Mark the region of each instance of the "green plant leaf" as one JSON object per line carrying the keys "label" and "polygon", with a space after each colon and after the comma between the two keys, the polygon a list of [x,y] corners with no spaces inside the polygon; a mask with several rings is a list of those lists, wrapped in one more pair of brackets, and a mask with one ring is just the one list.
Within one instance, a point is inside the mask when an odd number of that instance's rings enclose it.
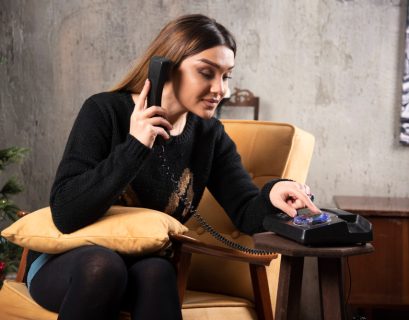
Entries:
{"label": "green plant leaf", "polygon": [[14,147],[4,149],[0,150],[0,171],[3,171],[6,166],[12,163],[20,162],[25,156],[28,152],[28,148]]}
{"label": "green plant leaf", "polygon": [[0,192],[5,195],[14,194],[16,194],[24,190],[23,189],[22,185],[17,181],[17,179],[13,177],[8,181],[6,183],[3,187]]}

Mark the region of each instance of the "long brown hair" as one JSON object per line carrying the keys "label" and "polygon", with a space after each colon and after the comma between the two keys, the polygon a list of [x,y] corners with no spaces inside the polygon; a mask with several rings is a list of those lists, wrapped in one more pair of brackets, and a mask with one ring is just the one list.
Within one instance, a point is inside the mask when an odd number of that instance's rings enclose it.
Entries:
{"label": "long brown hair", "polygon": [[236,43],[234,37],[226,28],[209,17],[200,14],[184,15],[172,21],[165,26],[140,58],[136,64],[121,81],[114,86],[110,91],[127,91],[135,93],[140,93],[148,76],[148,69],[150,58],[154,56],[162,56],[171,60],[174,64],[174,68],[177,68],[184,59],[205,50],[216,46],[223,45],[229,47],[236,55]]}

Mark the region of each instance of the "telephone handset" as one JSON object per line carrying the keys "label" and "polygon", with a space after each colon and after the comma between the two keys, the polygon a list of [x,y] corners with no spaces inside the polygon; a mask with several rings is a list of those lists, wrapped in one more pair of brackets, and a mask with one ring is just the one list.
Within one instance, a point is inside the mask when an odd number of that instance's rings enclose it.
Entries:
{"label": "telephone handset", "polygon": [[173,65],[172,61],[164,57],[153,56],[150,61],[148,74],[148,78],[150,82],[150,90],[147,99],[147,107],[156,106],[161,106],[161,99],[164,85],[167,80],[169,80],[170,73]]}
{"label": "telephone handset", "polygon": [[[148,78],[150,81],[151,87],[147,99],[147,107],[156,106],[161,106],[161,99],[164,85],[167,80],[169,80],[170,73],[173,65],[172,61],[164,57],[153,56],[150,61],[148,74]],[[217,240],[234,249],[253,254],[264,255],[272,254],[273,253],[266,250],[255,249],[247,247],[226,238],[207,223],[205,219],[198,213],[196,208],[194,208],[189,200],[184,196],[179,196],[178,194],[180,200],[198,222],[202,228],[212,235]],[[160,157],[163,161],[162,165],[165,170],[165,172],[174,183],[174,188],[177,189],[177,181],[175,178],[166,162],[165,153],[165,143],[160,143],[162,150]]]}

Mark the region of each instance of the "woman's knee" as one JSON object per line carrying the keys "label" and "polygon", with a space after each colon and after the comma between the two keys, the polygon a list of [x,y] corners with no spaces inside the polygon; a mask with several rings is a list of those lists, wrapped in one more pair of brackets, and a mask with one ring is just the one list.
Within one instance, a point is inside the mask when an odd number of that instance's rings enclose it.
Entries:
{"label": "woman's knee", "polygon": [[[129,294],[128,299],[133,318],[138,319],[181,319],[180,305],[177,288],[176,272],[171,262],[163,258],[155,257],[145,258],[132,265],[129,275]],[[158,301],[161,301],[161,307],[157,309]]]}
{"label": "woman's knee", "polygon": [[106,248],[98,246],[88,246],[82,248],[81,254],[78,258],[75,269],[78,280],[90,285],[94,283],[105,283],[109,282],[116,283],[123,286],[125,289],[127,281],[127,268],[122,258],[115,252]]}
{"label": "woman's knee", "polygon": [[169,281],[171,282],[176,280],[176,272],[174,267],[172,263],[168,260],[163,258],[157,257],[148,257],[150,258],[145,258],[133,264],[129,271],[129,275],[132,281],[136,281],[140,283],[154,284],[155,283],[165,283]]}
{"label": "woman's knee", "polygon": [[69,301],[78,308],[81,303],[93,299],[107,304],[111,303],[118,303],[114,298],[120,299],[126,289],[127,279],[127,269],[121,257],[116,253],[111,250],[96,246],[86,246],[71,250],[55,257],[45,264],[34,277],[30,291],[35,300],[41,305],[50,310],[57,312],[61,307],[65,301]]}

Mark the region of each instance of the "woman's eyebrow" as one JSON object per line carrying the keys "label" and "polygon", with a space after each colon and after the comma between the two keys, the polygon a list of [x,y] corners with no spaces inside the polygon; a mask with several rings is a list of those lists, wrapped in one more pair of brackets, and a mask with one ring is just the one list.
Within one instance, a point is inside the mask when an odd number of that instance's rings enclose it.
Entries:
{"label": "woman's eyebrow", "polygon": [[[205,58],[201,58],[203,59],[197,59],[200,61],[213,66],[214,67],[218,69],[223,69],[220,65],[212,61]],[[234,68],[234,65],[230,67],[227,69],[230,70]]]}

